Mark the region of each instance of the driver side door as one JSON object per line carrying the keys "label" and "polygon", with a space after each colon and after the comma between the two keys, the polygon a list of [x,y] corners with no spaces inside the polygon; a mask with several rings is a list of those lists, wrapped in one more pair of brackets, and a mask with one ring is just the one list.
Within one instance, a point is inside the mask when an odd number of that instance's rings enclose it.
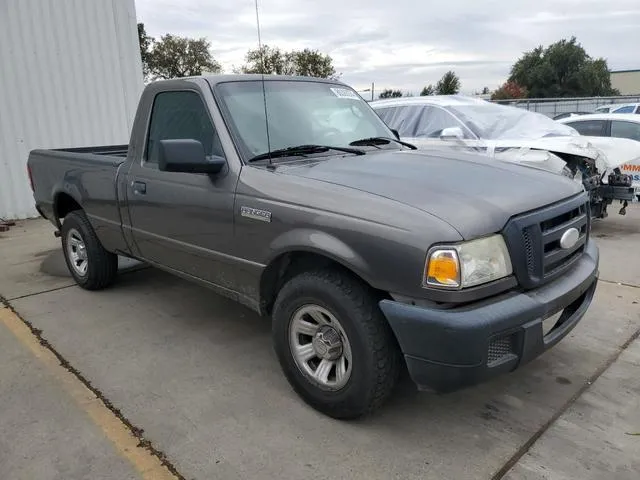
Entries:
{"label": "driver side door", "polygon": [[127,176],[127,200],[133,238],[140,255],[144,260],[211,283],[227,287],[229,277],[228,253],[233,247],[233,211],[235,188],[237,176],[227,165],[220,174],[212,175],[208,174],[161,171],[158,164],[158,144],[163,139],[193,139],[202,142],[206,156],[227,157],[220,142],[216,127],[201,91],[183,89],[163,91],[154,96],[143,154],[133,161]]}

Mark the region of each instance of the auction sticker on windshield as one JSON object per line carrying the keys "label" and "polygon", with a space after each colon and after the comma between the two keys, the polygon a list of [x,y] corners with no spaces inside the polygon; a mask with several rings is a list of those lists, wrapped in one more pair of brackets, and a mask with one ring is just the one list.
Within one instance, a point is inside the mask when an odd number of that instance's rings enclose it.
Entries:
{"label": "auction sticker on windshield", "polygon": [[353,91],[345,88],[331,87],[330,89],[337,97],[344,98],[358,99],[358,98],[357,94]]}

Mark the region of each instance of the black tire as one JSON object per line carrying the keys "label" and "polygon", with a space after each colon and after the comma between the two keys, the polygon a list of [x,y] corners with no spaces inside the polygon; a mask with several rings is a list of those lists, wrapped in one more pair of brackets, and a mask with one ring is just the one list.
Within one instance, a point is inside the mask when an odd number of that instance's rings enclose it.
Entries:
{"label": "black tire", "polygon": [[[367,286],[347,274],[332,270],[303,272],[289,280],[279,292],[273,308],[273,338],[275,350],[284,373],[292,387],[308,405],[331,417],[341,419],[353,419],[372,413],[386,401],[397,383],[401,365],[401,354],[393,332],[379,308],[375,297]],[[350,345],[352,360],[350,377],[340,390],[328,391],[313,383],[299,368],[293,356],[290,341],[289,328],[296,312],[305,305],[317,305],[329,311],[340,323]]]}
{"label": "black tire", "polygon": [[[104,249],[88,219],[82,210],[75,210],[65,216],[61,229],[61,237],[63,252],[67,266],[72,276],[79,286],[87,290],[102,290],[112,284],[116,277],[118,266],[118,256]],[[86,272],[82,274],[75,268],[69,251],[70,235],[72,231],[79,234],[85,247],[87,262]]]}

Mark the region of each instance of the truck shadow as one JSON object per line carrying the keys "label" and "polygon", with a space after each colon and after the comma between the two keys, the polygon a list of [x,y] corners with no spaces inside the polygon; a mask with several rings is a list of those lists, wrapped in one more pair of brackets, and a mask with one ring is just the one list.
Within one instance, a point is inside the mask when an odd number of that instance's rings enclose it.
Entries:
{"label": "truck shadow", "polygon": [[[55,277],[71,278],[71,275],[66,265],[63,252],[60,248],[55,248],[57,249],[48,250],[35,254],[34,257],[44,257],[41,263],[39,271],[47,275]],[[150,267],[141,262],[123,257],[119,257],[119,273],[125,273],[135,271]]]}

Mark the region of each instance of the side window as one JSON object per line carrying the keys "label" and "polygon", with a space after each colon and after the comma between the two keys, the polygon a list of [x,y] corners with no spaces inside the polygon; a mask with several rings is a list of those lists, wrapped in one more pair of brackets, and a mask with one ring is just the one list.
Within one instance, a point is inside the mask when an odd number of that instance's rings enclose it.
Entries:
{"label": "side window", "polygon": [[632,113],[634,112],[635,106],[630,105],[628,106],[621,107],[612,111],[614,112],[612,113]]}
{"label": "side window", "polygon": [[418,107],[410,106],[392,106],[390,107],[376,108],[375,111],[382,120],[389,128],[396,129],[401,137],[410,137],[414,136],[415,124],[415,112]]}
{"label": "side window", "polygon": [[463,131],[465,138],[468,138],[468,134],[463,124],[462,124],[451,114],[442,108],[434,107],[427,107],[425,110],[425,120],[419,136],[434,138],[438,138],[445,128],[458,127]]}
{"label": "side window", "polygon": [[614,120],[611,125],[611,137],[625,138],[640,141],[640,123],[636,123],[624,121],[620,121]]}
{"label": "side window", "polygon": [[398,128],[397,123],[398,123],[397,118],[395,122],[393,116],[399,111],[399,107],[385,107],[381,108],[379,107],[374,109],[375,112],[388,127],[394,129],[398,129],[400,135],[405,136]]}
{"label": "side window", "polygon": [[382,108],[375,108],[374,110],[383,121],[385,121],[385,118],[389,116],[393,109],[389,107],[384,107]]}
{"label": "side window", "polygon": [[376,111],[383,121],[391,128],[398,130],[401,137],[410,138],[424,137],[433,138],[438,138],[443,129],[456,126],[462,128],[466,139],[467,135],[466,129],[453,116],[443,109],[427,105],[408,105],[402,106],[379,108]]}
{"label": "side window", "polygon": [[567,122],[567,124],[577,130],[581,135],[588,136],[604,136],[604,120],[590,120],[588,121],[583,121]]}
{"label": "side window", "polygon": [[223,150],[218,136],[212,124],[205,106],[201,98],[197,93],[189,91],[172,91],[160,93],[154,98],[145,154],[146,162],[158,163],[158,148],[160,140],[171,139],[191,139],[199,141],[203,144],[206,156],[214,155],[224,157]]}

